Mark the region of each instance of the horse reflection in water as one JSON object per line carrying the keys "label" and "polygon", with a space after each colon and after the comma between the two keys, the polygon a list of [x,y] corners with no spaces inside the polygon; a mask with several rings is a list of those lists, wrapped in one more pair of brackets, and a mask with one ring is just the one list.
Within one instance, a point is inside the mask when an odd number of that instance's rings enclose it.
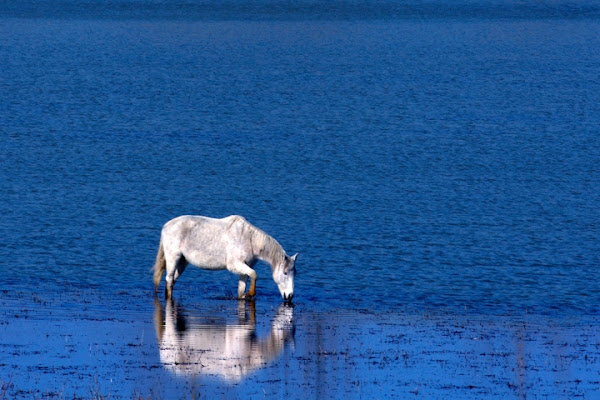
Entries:
{"label": "horse reflection in water", "polygon": [[293,339],[294,330],[292,306],[284,304],[281,305],[272,321],[270,333],[267,338],[257,338],[255,331],[256,323],[254,302],[248,302],[250,318],[246,314],[246,301],[240,301],[238,305],[238,324],[228,324],[223,320],[204,320],[200,323],[188,324],[180,309],[173,300],[167,300],[164,312],[160,300],[155,300],[155,324],[161,361],[165,368],[178,375],[197,375],[216,376],[230,383],[237,383],[250,373],[265,367],[276,359]]}

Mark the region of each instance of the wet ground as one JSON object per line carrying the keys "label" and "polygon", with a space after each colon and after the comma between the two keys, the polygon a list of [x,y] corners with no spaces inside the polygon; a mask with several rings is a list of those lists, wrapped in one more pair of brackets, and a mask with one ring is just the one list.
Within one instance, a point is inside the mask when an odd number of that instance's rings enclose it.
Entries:
{"label": "wet ground", "polygon": [[511,399],[600,399],[600,318],[591,317],[523,315],[519,316],[461,315],[454,313],[417,313],[404,310],[375,313],[358,309],[317,312],[300,303],[291,308],[264,298],[251,303],[222,298],[199,299],[181,294],[174,303],[154,298],[149,291],[108,293],[67,287],[53,294],[40,295],[27,292],[3,292],[0,298],[0,398],[109,398],[118,399],[143,398],[195,399],[202,398],[412,398]]}

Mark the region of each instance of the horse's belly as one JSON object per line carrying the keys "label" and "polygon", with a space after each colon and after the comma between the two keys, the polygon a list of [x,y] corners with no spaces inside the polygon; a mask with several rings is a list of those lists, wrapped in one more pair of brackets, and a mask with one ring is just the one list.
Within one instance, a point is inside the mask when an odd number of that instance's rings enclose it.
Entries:
{"label": "horse's belly", "polygon": [[226,266],[225,265],[205,264],[201,264],[193,263],[191,264],[199,268],[207,270],[222,270],[226,269]]}
{"label": "horse's belly", "polygon": [[194,251],[184,253],[184,257],[186,258],[187,262],[197,267],[202,269],[213,270],[221,270],[226,269],[226,262],[225,258],[221,255],[213,254],[208,254],[204,252]]}

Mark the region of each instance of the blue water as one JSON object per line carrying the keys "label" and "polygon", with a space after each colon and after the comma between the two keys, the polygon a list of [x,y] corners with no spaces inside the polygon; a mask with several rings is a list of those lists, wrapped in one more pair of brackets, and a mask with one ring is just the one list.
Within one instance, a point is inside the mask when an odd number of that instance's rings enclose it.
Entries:
{"label": "blue water", "polygon": [[[542,1],[531,4],[505,1],[416,2],[295,1],[221,2],[67,0],[58,2],[0,1],[0,286],[4,290],[60,291],[67,287],[107,291],[151,291],[151,272],[162,224],[180,214],[200,214],[218,217],[239,213],[277,239],[289,253],[299,252],[295,302],[318,309],[354,308],[379,310],[426,309],[492,313],[598,313],[600,277],[600,7],[594,2]],[[188,269],[175,289],[182,298],[216,298],[234,293],[238,278],[226,273]],[[276,304],[279,296],[266,265],[259,265],[258,298]]]}

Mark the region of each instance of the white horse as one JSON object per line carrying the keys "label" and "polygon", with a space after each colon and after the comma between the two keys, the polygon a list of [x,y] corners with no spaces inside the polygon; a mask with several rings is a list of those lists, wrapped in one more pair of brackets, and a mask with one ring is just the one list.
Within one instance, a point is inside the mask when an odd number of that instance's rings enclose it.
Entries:
{"label": "white horse", "polygon": [[[294,295],[295,262],[297,255],[289,257],[277,241],[239,216],[234,215],[221,219],[215,219],[202,216],[180,216],[166,223],[162,229],[159,248],[154,267],[154,276],[155,292],[157,292],[163,273],[166,269],[166,285],[165,294],[167,298],[171,298],[174,284],[189,263],[203,269],[214,270],[226,270],[239,275],[238,292],[238,299],[245,299],[254,297],[257,275],[253,268],[259,259],[271,265],[273,279],[277,285],[284,300],[290,302]],[[251,281],[248,293],[244,295],[248,276]]]}
{"label": "white horse", "polygon": [[[196,320],[192,318],[187,318],[171,299],[166,301],[165,311],[159,301],[155,299],[155,324],[160,360],[166,369],[178,376],[214,376],[230,383],[237,383],[252,372],[266,367],[280,357],[285,347],[293,342],[294,333],[293,308],[284,304],[280,306],[271,323],[270,333],[261,337],[256,336],[256,314],[254,302],[241,301],[238,305],[238,323],[231,323],[213,318]],[[250,310],[250,319],[246,314],[247,305]]]}

